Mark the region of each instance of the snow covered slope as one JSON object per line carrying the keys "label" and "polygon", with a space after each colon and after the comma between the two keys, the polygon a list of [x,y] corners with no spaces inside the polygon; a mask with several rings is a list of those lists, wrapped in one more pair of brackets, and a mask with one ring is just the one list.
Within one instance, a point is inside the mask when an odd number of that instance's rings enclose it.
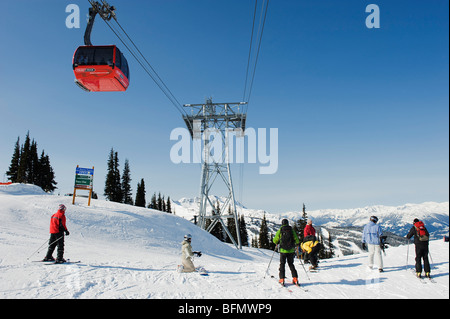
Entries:
{"label": "snow covered slope", "polygon": [[[310,291],[306,292],[295,287],[291,291],[278,285],[270,275],[278,277],[278,257],[277,253],[270,265],[268,275],[264,278],[272,253],[267,250],[248,248],[238,251],[232,246],[223,243],[185,219],[173,215],[136,207],[99,200],[92,200],[90,208],[79,198],[76,205],[71,205],[71,198],[44,194],[31,185],[14,185],[0,186],[0,299],[19,298],[164,298],[168,299],[193,298],[243,299],[252,298],[269,300],[287,298],[449,298],[449,254],[448,243],[433,240],[430,244],[433,261],[433,273],[436,283],[421,283],[406,266],[407,246],[392,247],[385,258],[385,273],[380,273],[368,269],[365,263],[368,255],[362,254],[320,261],[320,272],[306,275],[298,260],[295,261],[302,285]],[[48,238],[49,219],[61,202],[67,206],[67,225],[71,233],[65,240],[65,257],[82,262],[77,264],[49,265],[32,261],[42,259],[46,251],[45,247],[38,253],[29,258]],[[194,265],[205,267],[210,273],[206,278],[195,273],[182,274],[175,271],[180,261],[180,244],[185,233],[193,234],[193,249],[202,251],[203,257],[195,259]],[[409,249],[409,268],[412,267],[414,254],[412,245]]]}

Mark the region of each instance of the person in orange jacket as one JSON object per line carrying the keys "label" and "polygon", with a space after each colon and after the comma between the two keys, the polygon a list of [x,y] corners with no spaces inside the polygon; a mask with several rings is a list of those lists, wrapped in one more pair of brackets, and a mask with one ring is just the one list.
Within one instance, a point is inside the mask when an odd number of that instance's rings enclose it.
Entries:
{"label": "person in orange jacket", "polygon": [[[50,234],[49,245],[48,250],[46,256],[42,261],[54,261],[57,263],[63,263],[67,261],[63,259],[64,252],[64,235],[68,235],[70,234],[66,226],[66,220],[65,213],[66,209],[65,205],[61,204],[58,209],[56,213],[52,215],[50,222]],[[53,253],[56,247],[58,247],[57,252],[57,257],[56,262],[53,257]]]}

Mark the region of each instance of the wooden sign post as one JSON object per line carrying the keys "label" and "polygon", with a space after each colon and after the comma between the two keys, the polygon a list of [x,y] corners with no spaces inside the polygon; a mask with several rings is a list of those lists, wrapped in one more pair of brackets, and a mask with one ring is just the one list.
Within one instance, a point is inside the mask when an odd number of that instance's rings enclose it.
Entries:
{"label": "wooden sign post", "polygon": [[89,193],[88,206],[90,206],[91,196],[92,198],[93,185],[94,167],[91,168],[93,169],[85,168],[80,168],[77,164],[75,179],[74,191],[73,196],[73,200],[72,204],[75,204],[76,190],[79,189],[85,190],[89,190]]}

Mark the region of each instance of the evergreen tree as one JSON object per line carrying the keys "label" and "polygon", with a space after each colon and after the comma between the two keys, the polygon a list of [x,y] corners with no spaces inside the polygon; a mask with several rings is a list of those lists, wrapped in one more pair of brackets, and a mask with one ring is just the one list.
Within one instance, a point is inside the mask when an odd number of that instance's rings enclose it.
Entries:
{"label": "evergreen tree", "polygon": [[303,204],[302,212],[302,218],[298,219],[294,227],[297,232],[300,242],[303,242],[304,236],[304,228],[306,227],[308,218],[307,216],[305,204]]}
{"label": "evergreen tree", "polygon": [[160,211],[162,211],[163,207],[163,201],[161,195],[161,193],[159,192],[157,200],[157,207],[156,209]]}
{"label": "evergreen tree", "polygon": [[9,168],[9,169],[6,173],[8,177],[8,178],[11,182],[16,183],[18,180],[18,171],[20,159],[21,150],[20,147],[20,137],[18,137],[18,138],[15,145],[13,154]]}
{"label": "evergreen tree", "polygon": [[258,240],[257,235],[254,235],[252,238],[251,247],[258,248]]}
{"label": "evergreen tree", "polygon": [[131,184],[130,170],[129,163],[128,159],[125,159],[124,168],[122,176],[122,184],[121,182],[123,198],[123,203],[131,205],[133,205],[132,192],[130,182]]}
{"label": "evergreen tree", "polygon": [[163,196],[162,199],[161,203],[162,201],[162,209],[161,210],[162,212],[166,212],[166,207],[165,198],[164,200],[165,196]]}
{"label": "evergreen tree", "polygon": [[150,201],[148,208],[155,209],[157,209],[157,204],[156,193],[154,193],[151,199],[151,203]]}
{"label": "evergreen tree", "polygon": [[17,176],[18,174],[17,182],[20,183],[27,183],[28,177],[29,172],[31,167],[31,157],[29,156],[30,152],[30,140],[29,133],[28,131],[25,139],[25,143],[23,145],[22,144],[19,164]]}
{"label": "evergreen tree", "polygon": [[265,215],[265,212],[262,220],[259,235],[259,247],[262,248],[266,249],[270,249],[269,235],[267,223]]}
{"label": "evergreen tree", "polygon": [[57,184],[54,179],[55,175],[53,169],[50,164],[50,160],[48,155],[45,154],[44,150],[43,150],[40,157],[38,166],[40,167],[39,172],[37,176],[38,184],[44,191],[49,192],[53,191],[56,189],[55,185]]}
{"label": "evergreen tree", "polygon": [[145,186],[144,179],[142,178],[140,183],[137,184],[137,189],[135,202],[135,206],[144,207],[145,207],[146,202],[145,197],[146,190],[145,192]]}
{"label": "evergreen tree", "polygon": [[166,206],[166,212],[168,213],[172,213],[171,205],[170,196],[168,196]]}
{"label": "evergreen tree", "polygon": [[[223,228],[222,224],[221,224],[220,220],[217,222],[216,222],[213,228],[210,232],[213,235],[219,239],[220,241],[224,241]],[[220,213],[220,205],[218,200],[217,202],[215,210],[214,208],[212,214],[213,216],[221,214]],[[208,228],[210,223],[215,221],[215,219],[210,219],[209,222],[206,223]]]}
{"label": "evergreen tree", "polygon": [[27,183],[37,185],[37,181],[39,173],[40,168],[37,150],[37,144],[34,139],[33,139],[30,146],[29,161],[28,174],[27,179]]}
{"label": "evergreen tree", "polygon": [[25,143],[20,147],[20,137],[17,139],[14,150],[9,169],[6,173],[9,177],[9,181],[16,183],[27,183],[36,185],[40,187],[46,192],[50,192],[56,189],[55,185],[57,184],[54,179],[55,177],[52,167],[51,168],[49,157],[42,151],[41,158],[38,158],[37,143],[34,139],[31,142],[29,132],[27,132]]}
{"label": "evergreen tree", "polygon": [[239,228],[240,232],[241,242],[243,246],[247,246],[249,245],[248,240],[248,234],[246,225],[245,220],[243,215],[241,215],[239,219]]}
{"label": "evergreen tree", "polygon": [[114,202],[119,202],[119,203],[123,201],[122,189],[119,169],[118,153],[112,148],[110,152],[107,164],[107,177],[106,175],[104,194],[107,199]]}
{"label": "evergreen tree", "polygon": [[[236,223],[234,218],[227,218],[227,227],[231,235],[235,241],[236,242],[237,242]],[[231,237],[230,239],[227,233],[225,237],[225,242],[230,243],[232,243]],[[231,215],[231,209],[229,206],[228,214]]]}

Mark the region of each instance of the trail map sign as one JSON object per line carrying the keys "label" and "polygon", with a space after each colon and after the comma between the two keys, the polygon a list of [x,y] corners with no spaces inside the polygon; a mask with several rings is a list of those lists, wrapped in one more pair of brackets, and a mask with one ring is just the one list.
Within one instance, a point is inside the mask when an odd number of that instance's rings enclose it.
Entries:
{"label": "trail map sign", "polygon": [[94,167],[91,168],[93,169],[87,168],[81,168],[77,165],[75,177],[75,183],[74,187],[73,200],[72,204],[75,204],[76,190],[79,189],[85,190],[89,190],[89,195],[88,206],[90,206],[90,203],[92,195],[93,185]]}

